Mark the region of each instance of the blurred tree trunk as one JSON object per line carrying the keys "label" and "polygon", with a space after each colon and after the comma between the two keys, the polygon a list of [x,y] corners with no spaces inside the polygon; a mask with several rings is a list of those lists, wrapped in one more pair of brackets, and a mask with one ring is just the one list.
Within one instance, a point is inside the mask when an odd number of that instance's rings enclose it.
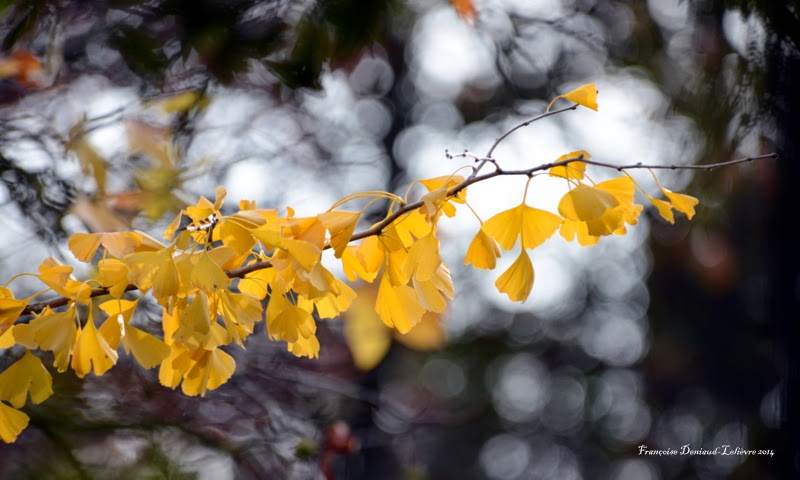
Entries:
{"label": "blurred tree trunk", "polygon": [[800,411],[797,407],[800,403],[800,327],[798,313],[800,309],[800,255],[797,238],[788,233],[796,226],[787,226],[787,222],[795,223],[798,219],[796,194],[800,177],[800,136],[800,91],[797,86],[800,82],[800,52],[785,42],[775,42],[771,47],[768,68],[770,79],[770,90],[774,92],[770,106],[774,115],[777,127],[776,137],[779,159],[777,182],[770,222],[773,244],[763,246],[771,252],[774,284],[773,289],[772,317],[776,321],[785,356],[785,384],[781,401],[782,423],[781,447],[784,451],[775,453],[780,459],[775,472],[781,478],[800,478]]}

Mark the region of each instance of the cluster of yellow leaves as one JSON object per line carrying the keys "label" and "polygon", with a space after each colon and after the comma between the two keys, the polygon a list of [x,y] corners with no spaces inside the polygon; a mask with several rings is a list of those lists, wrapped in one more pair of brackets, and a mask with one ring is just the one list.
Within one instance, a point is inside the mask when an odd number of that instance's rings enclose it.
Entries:
{"label": "cluster of yellow leaves", "polygon": [[[602,236],[626,234],[626,224],[635,225],[643,207],[633,202],[637,185],[631,177],[626,174],[614,179],[591,185],[584,182],[587,162],[592,156],[587,152],[582,150],[563,155],[554,161],[554,165],[548,170],[549,176],[565,179],[570,188],[558,204],[558,214],[528,206],[524,199],[520,205],[497,214],[485,221],[468,248],[465,263],[480,269],[494,269],[502,250],[512,250],[519,239],[520,251],[516,259],[495,282],[496,287],[513,301],[524,301],[529,297],[534,281],[534,270],[528,251],[540,245],[558,231],[566,241],[576,240],[583,246],[594,245]],[[684,213],[690,220],[693,216],[697,199],[687,195],[672,192],[657,183],[667,200],[657,199],[643,192],[646,198],[655,205],[660,215],[670,223],[674,223],[673,209]],[[591,109],[598,110],[596,84],[588,84],[555,98],[550,106],[561,97]]]}
{"label": "cluster of yellow leaves", "polygon": [[422,198],[422,206],[394,218],[378,235],[366,238],[359,246],[345,246],[340,255],[345,273],[350,281],[358,279],[371,283],[380,277],[376,296],[375,311],[386,326],[394,328],[402,334],[409,332],[429,312],[437,314],[442,313],[448,304],[446,298],[453,299],[454,291],[449,269],[442,261],[439,251],[439,241],[437,235],[437,223],[443,212],[447,217],[455,214],[454,203],[463,203],[465,198],[463,193],[453,196],[448,195],[448,190],[465,180],[462,176],[444,176],[419,182],[429,191]]}
{"label": "cluster of yellow leaves", "polygon": [[[499,213],[485,221],[469,246],[465,262],[481,269],[493,269],[502,250],[512,250],[519,239],[520,251],[517,258],[495,283],[496,287],[513,301],[525,301],[530,294],[534,279],[534,269],[527,251],[540,245],[557,231],[567,241],[577,240],[580,245],[585,246],[596,244],[600,237],[611,235],[623,235],[627,232],[626,224],[635,225],[643,207],[633,202],[637,185],[631,177],[626,175],[591,185],[584,183],[586,163],[579,160],[591,158],[587,151],[577,151],[559,157],[554,163],[563,163],[549,169],[549,176],[566,179],[570,189],[561,199],[558,206],[558,214],[528,206],[524,202],[517,206]],[[682,212],[690,219],[694,216],[694,210],[697,200],[690,196],[669,191],[658,184],[667,200],[660,200],[646,194],[645,197],[655,205],[660,215],[670,223],[674,223],[673,209]]]}
{"label": "cluster of yellow leaves", "polygon": [[[298,357],[318,358],[317,320],[339,317],[353,305],[344,331],[358,367],[372,369],[388,351],[392,335],[415,349],[437,348],[445,341],[440,319],[455,291],[449,269],[440,256],[438,220],[456,215],[458,205],[466,203],[467,178],[451,175],[418,181],[427,192],[413,205],[388,192],[364,192],[343,199],[326,212],[310,217],[298,217],[290,207],[284,216],[273,209],[260,209],[252,202],[241,201],[237,213],[223,215],[225,188],[218,187],[214,202],[204,198],[181,211],[164,231],[164,243],[142,232],[78,233],[67,244],[78,261],[97,263],[93,274],[83,282],[72,277],[73,268],[48,258],[34,275],[47,289],[27,299],[16,299],[10,289],[0,286],[0,348],[24,347],[24,357],[0,374],[0,437],[7,442],[13,441],[29,421],[20,409],[29,397],[37,404],[52,394],[52,380],[41,359],[30,351],[52,352],[52,366],[61,373],[70,369],[79,377],[104,374],[116,364],[120,347],[146,369],[159,368],[159,382],[172,389],[180,386],[185,395],[202,395],[228,381],[235,369],[235,360],[225,349],[234,345],[242,348],[261,320],[270,339],[287,343],[287,350]],[[533,287],[534,271],[529,253],[558,231],[567,240],[590,246],[603,236],[626,233],[625,224],[635,224],[642,207],[633,203],[636,184],[628,175],[595,184],[584,173],[591,155],[582,150],[558,158],[548,175],[565,180],[569,188],[558,206],[558,214],[526,205],[525,201],[484,221],[466,252],[465,263],[480,269],[494,269],[503,250],[520,249],[516,260],[494,282],[512,301],[526,301]],[[354,234],[364,212],[337,209],[352,199],[371,197],[391,200],[384,219],[361,234]],[[673,209],[693,217],[696,199],[661,187],[665,201],[646,195],[664,218],[673,223]],[[162,308],[160,332],[144,330],[133,317],[146,293]],[[50,290],[62,297],[61,306],[44,308],[20,321],[32,299]],[[559,97],[596,109],[596,87],[591,84]],[[330,250],[350,282],[362,282],[358,294],[323,265],[323,251]],[[90,161],[99,185],[102,176]],[[129,297],[130,290],[138,290],[142,296]]]}

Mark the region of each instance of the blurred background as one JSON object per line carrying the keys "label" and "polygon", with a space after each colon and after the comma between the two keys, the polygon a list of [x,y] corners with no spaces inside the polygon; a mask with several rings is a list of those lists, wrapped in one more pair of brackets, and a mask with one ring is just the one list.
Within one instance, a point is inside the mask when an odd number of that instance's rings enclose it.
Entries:
{"label": "blurred background", "polygon": [[[531,125],[506,139],[492,155],[505,168],[527,168],[584,148],[599,162],[680,165],[712,163],[777,151],[781,157],[710,171],[663,171],[659,177],[664,186],[701,199],[695,219],[668,224],[648,209],[625,237],[605,238],[588,249],[553,238],[532,253],[537,279],[529,302],[513,305],[492,283],[516,255],[506,254],[492,273],[463,268],[463,255],[479,224],[466,212],[442,224],[443,257],[452,270],[457,295],[445,315],[404,337],[393,337],[375,321],[369,305],[357,305],[346,318],[319,322],[320,359],[297,359],[262,334],[252,336],[246,350],[232,349],[238,369],[229,383],[198,400],[159,386],[156,371],[146,371],[124,358],[108,374],[79,381],[72,373],[54,374],[56,395],[40,405],[25,407],[32,424],[13,445],[0,445],[0,478],[85,478],[590,479],[799,478],[800,422],[790,407],[800,398],[797,355],[800,258],[794,236],[800,94],[800,12],[793,2],[746,0],[410,0],[233,0],[107,0],[98,2],[0,1],[0,278],[35,269],[50,254],[86,273],[66,247],[66,238],[75,232],[138,229],[158,236],[177,211],[224,184],[231,210],[240,198],[313,216],[351,192],[378,189],[403,194],[412,180],[450,174],[469,161],[445,156],[445,149],[483,154],[503,131],[543,111],[554,96],[586,83],[598,83],[600,112],[579,109]],[[467,198],[482,218],[520,203],[525,180],[503,177],[471,187]],[[688,443],[692,448],[771,449],[775,455],[639,455],[642,444],[650,450],[679,449]],[[563,191],[532,183],[528,204],[553,209]],[[19,298],[39,288],[22,277],[11,285]],[[154,330],[160,317],[156,308],[136,321]],[[20,352],[0,352],[0,367],[10,365]],[[635,174],[652,191],[652,177]],[[369,286],[355,286],[367,298]],[[608,173],[592,171],[597,182]]]}

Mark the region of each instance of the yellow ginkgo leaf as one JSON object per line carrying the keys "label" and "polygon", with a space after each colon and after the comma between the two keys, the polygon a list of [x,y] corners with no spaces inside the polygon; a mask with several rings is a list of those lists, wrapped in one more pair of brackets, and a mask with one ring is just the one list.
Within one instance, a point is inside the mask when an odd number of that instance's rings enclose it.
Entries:
{"label": "yellow ginkgo leaf", "polygon": [[193,349],[204,348],[213,348],[225,343],[227,333],[225,329],[210,317],[208,297],[203,291],[199,291],[189,304],[181,316],[179,325],[171,337],[172,341],[181,343]]}
{"label": "yellow ginkgo leaf", "polygon": [[64,297],[75,300],[81,303],[87,303],[91,295],[91,287],[84,283],[78,282],[69,277],[74,269],[70,266],[61,265],[58,261],[51,257],[40,263],[38,278],[49,287]]}
{"label": "yellow ginkgo leaf", "polygon": [[[418,180],[418,182],[427,188],[430,192],[444,187],[450,189],[463,182],[464,182],[465,178],[459,175],[447,175],[423,180]],[[464,189],[456,194],[451,200],[458,203],[464,203],[466,199],[466,190]]]}
{"label": "yellow ginkgo leaf", "polygon": [[447,308],[447,301],[445,297],[453,300],[454,290],[449,268],[441,262],[435,273],[427,280],[421,280],[413,279],[413,287],[416,297],[418,305],[425,310],[430,312],[441,313]]}
{"label": "yellow ginkgo leaf", "polygon": [[117,298],[121,297],[123,293],[127,290],[128,282],[128,276],[129,270],[127,264],[117,259],[105,259],[98,262],[98,268],[99,272],[95,279],[101,286],[106,287],[111,295]]}
{"label": "yellow ginkgo leaf", "polygon": [[115,315],[107,318],[98,329],[99,334],[105,339],[111,349],[116,350],[120,343],[122,338],[126,331],[126,324],[122,315]]}
{"label": "yellow ginkgo leaf", "polygon": [[421,351],[432,351],[440,349],[447,343],[447,335],[443,325],[441,315],[435,313],[429,312],[424,314],[421,321],[407,333],[403,334],[396,333],[395,336],[398,342],[411,349]]}
{"label": "yellow ginkgo leaf", "polygon": [[290,343],[295,342],[301,337],[307,338],[313,335],[316,330],[316,326],[310,313],[304,309],[287,303],[280,313],[277,314],[273,320],[268,317],[267,324],[269,336],[272,340],[283,340]]}
{"label": "yellow ginkgo leaf", "polygon": [[261,320],[262,316],[263,310],[260,300],[256,296],[245,293],[234,293],[229,290],[221,290],[218,296],[219,300],[217,312],[224,317],[228,317],[236,323],[251,326]]}
{"label": "yellow ginkgo leaf", "polygon": [[307,241],[291,239],[284,239],[282,242],[282,246],[298,263],[301,267],[307,271],[309,271],[321,260],[321,250],[315,245]]}
{"label": "yellow ginkgo leaf", "polygon": [[10,348],[10,347],[14,346],[17,342],[14,336],[13,327],[7,329],[2,333],[0,333],[0,349]]}
{"label": "yellow ginkgo leaf", "polygon": [[188,206],[185,210],[186,215],[192,219],[192,225],[197,226],[201,225],[213,214],[218,212],[218,210],[213,203],[204,197],[201,196],[195,206]]}
{"label": "yellow ginkgo leaf", "polygon": [[21,359],[13,364],[0,374],[0,400],[7,401],[17,408],[23,407],[29,395],[33,403],[39,404],[53,394],[52,377],[44,366],[39,358],[34,355],[27,349]]}
{"label": "yellow ginkgo leaf", "polygon": [[496,280],[495,284],[499,291],[508,295],[510,301],[525,301],[531,292],[534,280],[534,270],[530,258],[525,250],[521,250],[520,255],[510,267]]}
{"label": "yellow ginkgo leaf", "polygon": [[180,321],[188,305],[188,299],[185,297],[177,300],[171,311],[167,308],[162,309],[161,322],[163,333],[163,339],[168,345],[173,346],[175,343],[173,339],[174,334],[180,326]]}
{"label": "yellow ginkgo leaf", "polygon": [[[549,175],[553,177],[559,177],[567,179],[580,180],[584,179],[587,163],[576,160],[565,165],[556,166],[549,169]],[[557,158],[554,163],[556,163],[570,159],[579,158],[591,159],[591,155],[586,150],[581,150],[565,154]]]}
{"label": "yellow ginkgo leaf", "polygon": [[466,253],[464,264],[468,265],[472,264],[475,268],[484,269],[494,269],[496,265],[496,259],[501,256],[501,251],[496,241],[492,238],[481,228],[471,242]]}
{"label": "yellow ginkgo leaf", "polygon": [[[627,176],[622,176],[596,184],[596,188],[607,192],[611,194],[618,200],[619,204],[618,208],[622,213],[624,222],[633,225],[638,224],[638,216],[644,207],[633,203],[636,187],[633,179]],[[621,234],[627,233],[623,225],[612,233]]]}
{"label": "yellow ginkgo leaf", "polygon": [[162,306],[169,307],[171,298],[178,294],[180,283],[178,272],[172,254],[172,248],[166,248],[159,251],[148,251],[138,252],[127,256],[124,260],[128,265],[129,270],[128,275],[129,282],[135,285],[141,290],[147,290],[152,286],[152,294]]}
{"label": "yellow ginkgo leaf", "polygon": [[691,220],[695,214],[695,207],[699,202],[697,198],[684,194],[676,193],[662,187],[661,190],[671,203],[673,209],[683,213]]}
{"label": "yellow ginkgo leaf", "polygon": [[79,378],[82,378],[90,372],[93,371],[96,376],[100,376],[115,365],[118,357],[117,352],[109,346],[105,338],[101,336],[95,326],[90,312],[87,322],[84,327],[78,332],[73,351],[71,366]]}
{"label": "yellow ginkgo leaf", "polygon": [[430,233],[432,228],[424,213],[417,209],[400,216],[384,229],[384,233],[381,237],[384,247],[392,251],[404,249],[411,247],[416,239],[422,238]]}
{"label": "yellow ginkgo leaf", "polygon": [[443,295],[452,300],[454,297],[454,286],[450,271],[446,264],[442,263],[437,271],[430,281]]}
{"label": "yellow ginkgo leaf", "polygon": [[566,239],[570,241],[577,235],[579,243],[584,246],[596,244],[600,236],[614,234],[622,235],[626,233],[625,223],[633,225],[637,223],[638,216],[642,210],[642,206],[633,203],[635,190],[635,185],[632,179],[626,175],[602,182],[592,187],[581,184],[562,198],[559,208],[566,218],[560,234]]}
{"label": "yellow ginkgo leaf", "polygon": [[429,192],[421,198],[423,205],[420,210],[425,216],[426,221],[430,223],[435,223],[438,219],[441,213],[444,212],[450,217],[454,215],[456,211],[453,205],[447,202],[447,188],[440,188]]}
{"label": "yellow ginkgo leaf", "polygon": [[532,249],[542,244],[556,232],[564,219],[548,211],[535,208],[524,205],[521,217],[522,228],[521,237],[521,244],[524,249]]}
{"label": "yellow ginkgo leaf", "polygon": [[414,279],[413,282],[413,288],[415,292],[417,301],[420,306],[427,311],[439,313],[444,311],[447,306],[447,302],[441,292],[432,281],[421,281]]}
{"label": "yellow ginkgo leaf", "polygon": [[656,208],[660,216],[670,223],[674,225],[674,215],[672,211],[672,206],[669,202],[651,197],[647,195],[647,198]]}
{"label": "yellow ginkgo leaf", "polygon": [[216,230],[222,243],[226,246],[231,248],[239,255],[247,253],[252,249],[256,242],[256,240],[247,228],[232,220],[224,219],[219,225]]}
{"label": "yellow ginkgo leaf", "polygon": [[261,269],[246,275],[246,277],[240,280],[237,286],[240,292],[249,294],[255,296],[260,300],[265,298],[268,293],[268,286],[272,283],[275,273],[275,269]]}
{"label": "yellow ginkgo leaf", "polygon": [[291,342],[287,344],[287,350],[297,357],[318,358],[320,347],[319,341],[315,335],[312,335],[308,337],[299,337],[296,342]]}
{"label": "yellow ginkgo leaf", "polygon": [[317,216],[325,227],[330,233],[330,244],[333,249],[336,258],[341,258],[345,249],[349,243],[355,229],[361,216],[361,212],[335,211],[328,211]]}
{"label": "yellow ginkgo leaf", "polygon": [[124,322],[129,322],[138,305],[140,297],[135,300],[115,299],[106,301],[99,304],[98,307],[110,317],[118,315],[122,315]]}
{"label": "yellow ginkgo leaf", "polygon": [[464,203],[466,199],[466,189],[462,189],[455,195],[451,197],[447,196],[448,191],[465,180],[464,177],[457,175],[450,175],[417,181],[430,191],[422,197],[423,205],[420,210],[425,214],[426,220],[430,223],[434,223],[442,212],[449,217],[453,217],[456,213],[456,209],[453,203]]}
{"label": "yellow ginkgo leaf", "polygon": [[[363,267],[366,272],[374,277],[383,265],[386,254],[386,249],[384,244],[378,236],[373,236],[364,239],[357,249],[356,257]],[[369,282],[365,277],[361,277]]]}
{"label": "yellow ginkgo leaf", "polygon": [[406,264],[406,260],[409,252],[403,249],[387,252],[387,258],[384,270],[385,275],[390,281],[392,285],[404,285],[408,283],[409,278],[405,273],[403,266]]}
{"label": "yellow ginkgo leaf", "polygon": [[[312,286],[303,294],[309,297],[300,296],[299,299],[311,302],[317,310],[317,313],[320,318],[335,318],[348,309],[351,303],[357,296],[355,292],[345,283],[338,279],[325,268],[318,264],[309,275],[309,280]],[[311,311],[314,309],[308,306],[307,310]]]}
{"label": "yellow ginkgo leaf", "polygon": [[146,369],[151,369],[161,364],[169,355],[171,351],[170,347],[163,341],[153,335],[138,329],[128,324],[125,328],[125,334],[122,338],[122,343],[127,353],[131,353],[139,364]]}
{"label": "yellow ginkgo leaf", "polygon": [[216,263],[212,259],[207,250],[201,253],[197,262],[192,270],[190,278],[191,284],[210,295],[217,290],[227,288],[231,281],[222,268]]}
{"label": "yellow ginkgo leaf", "polygon": [[75,306],[64,312],[54,312],[48,308],[39,316],[28,323],[14,326],[13,333],[15,338],[18,343],[30,349],[39,348],[44,350],[53,351],[55,360],[53,365],[57,368],[59,372],[63,372],[67,369],[77,333],[77,328],[75,324]]}
{"label": "yellow ginkgo leaf", "polygon": [[586,222],[576,221],[568,219],[565,219],[560,229],[561,236],[566,240],[571,242],[577,236],[578,241],[581,246],[588,246],[597,244],[600,237],[589,234]]}
{"label": "yellow ginkgo leaf", "polygon": [[145,251],[155,252],[163,250],[166,246],[151,236],[146,233],[141,231],[135,230],[135,234],[136,233],[141,236],[142,240],[141,244],[134,249],[134,252],[147,252]]}
{"label": "yellow ginkgo leaf", "polygon": [[269,251],[280,246],[282,242],[283,237],[281,234],[281,229],[279,225],[274,222],[268,222],[250,231],[254,238],[261,242]]}
{"label": "yellow ginkgo leaf", "polygon": [[204,350],[199,356],[192,367],[185,376],[181,387],[184,394],[191,396],[204,396],[207,391],[215,389],[227,382],[235,370],[235,361],[231,356],[218,348],[210,350]]}
{"label": "yellow ginkgo leaf", "polygon": [[557,96],[548,107],[548,112],[553,103],[560,98],[566,99],[578,104],[596,111],[598,110],[597,95],[598,91],[595,83],[591,83],[577,88],[565,94]]}
{"label": "yellow ginkgo leaf", "polygon": [[0,403],[0,438],[3,442],[8,443],[14,442],[20,433],[28,426],[29,418],[26,414],[1,402]]}
{"label": "yellow ginkgo leaf", "polygon": [[232,340],[239,346],[243,346],[243,341],[252,333],[254,324],[261,320],[263,310],[260,300],[252,295],[244,293],[237,294],[226,289],[218,292],[217,313],[223,318],[224,326]]}
{"label": "yellow ginkgo leaf", "polygon": [[0,334],[6,331],[18,318],[28,303],[28,300],[18,299],[14,298],[13,292],[6,287],[0,286]]}
{"label": "yellow ginkgo leaf", "polygon": [[77,233],[68,238],[68,247],[73,254],[79,261],[86,262],[92,258],[101,244],[102,234],[97,234]]}
{"label": "yellow ginkgo leaf", "polygon": [[562,197],[558,207],[559,213],[564,217],[571,220],[584,222],[600,218],[609,209],[616,207],[619,203],[615,196],[610,193],[600,189],[582,184],[580,184]]}
{"label": "yellow ginkgo leaf", "polygon": [[111,233],[79,233],[72,235],[68,241],[68,246],[77,259],[85,262],[91,259],[100,245],[102,244],[109,254],[115,257],[120,258],[134,251],[142,242],[142,238],[141,234],[134,232],[115,232]]}
{"label": "yellow ginkgo leaf", "polygon": [[172,240],[180,227],[180,223],[183,216],[183,212],[179,212],[168,225],[165,229],[162,238],[168,241]]}
{"label": "yellow ginkgo leaf", "polygon": [[193,364],[192,355],[195,351],[181,344],[177,343],[170,345],[171,351],[169,355],[161,364],[159,370],[159,382],[165,386],[173,389],[177,387]]}
{"label": "yellow ginkgo leaf", "polygon": [[101,241],[104,248],[114,257],[121,258],[128,254],[133,252],[143,241],[142,235],[136,232],[113,232],[109,233],[102,233],[102,239]]}
{"label": "yellow ginkgo leaf", "polygon": [[498,242],[503,249],[508,250],[512,249],[516,243],[517,237],[522,235],[522,248],[531,249],[537,247],[555,233],[562,221],[561,217],[547,211],[531,207],[523,203],[516,207],[499,213],[484,222],[482,229],[485,233]]}
{"label": "yellow ginkgo leaf", "polygon": [[289,217],[283,219],[282,236],[286,238],[292,238],[310,243],[320,250],[324,247],[326,229],[320,220],[316,217],[293,217],[291,212]]}
{"label": "yellow ginkgo leaf", "polygon": [[525,205],[521,205],[501,212],[493,216],[483,223],[481,229],[490,237],[497,241],[503,249],[508,250],[513,248],[522,229],[522,210]]}
{"label": "yellow ginkgo leaf", "polygon": [[365,281],[371,283],[377,275],[378,271],[376,270],[371,272],[366,269],[358,257],[359,246],[355,246],[351,245],[346,247],[342,254],[341,260],[344,273],[349,281],[353,282],[360,278]]}
{"label": "yellow ginkgo leaf", "polygon": [[375,304],[374,287],[368,285],[369,289],[362,288],[348,311],[344,325],[344,335],[354,361],[355,366],[361,370],[368,371],[373,369],[385,356],[391,344],[391,331],[381,320],[375,310]]}
{"label": "yellow ginkgo leaf", "polygon": [[407,282],[413,274],[414,279],[422,281],[429,280],[435,273],[442,261],[439,252],[439,242],[435,234],[431,233],[416,241],[411,247],[402,265],[403,275]]}
{"label": "yellow ginkgo leaf", "polygon": [[420,306],[417,300],[416,292],[410,287],[406,285],[392,285],[386,273],[382,278],[377,295],[375,308],[382,321],[388,326],[395,328],[401,333],[406,333],[421,320],[422,315],[425,313],[425,309]]}

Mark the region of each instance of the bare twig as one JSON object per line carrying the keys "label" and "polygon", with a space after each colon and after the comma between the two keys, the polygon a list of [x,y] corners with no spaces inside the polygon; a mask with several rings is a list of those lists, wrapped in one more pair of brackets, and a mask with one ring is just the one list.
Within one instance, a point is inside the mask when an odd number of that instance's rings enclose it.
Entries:
{"label": "bare twig", "polygon": [[517,130],[526,127],[532,123],[547,117],[575,109],[580,105],[576,103],[574,105],[557,110],[551,111],[547,111],[514,126],[495,139],[494,143],[492,144],[484,157],[480,159],[475,160],[479,162],[477,166],[473,168],[473,172],[468,178],[468,180],[476,177],[485,164],[490,162],[495,163],[492,155],[497,146],[510,135]]}

